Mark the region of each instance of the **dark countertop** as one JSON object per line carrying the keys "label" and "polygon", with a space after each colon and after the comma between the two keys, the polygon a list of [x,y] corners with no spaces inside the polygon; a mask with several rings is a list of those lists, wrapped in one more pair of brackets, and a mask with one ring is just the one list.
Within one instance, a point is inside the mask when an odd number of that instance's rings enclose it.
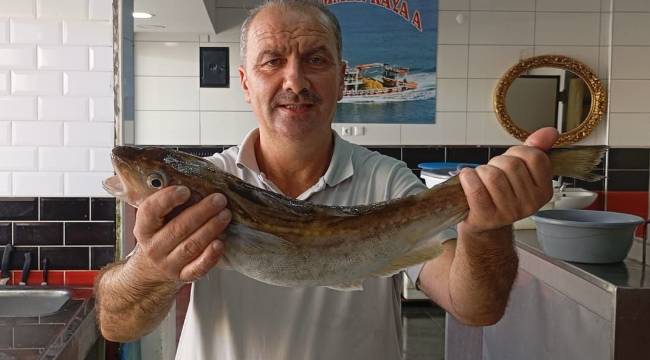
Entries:
{"label": "dark countertop", "polygon": [[573,274],[578,276],[595,285],[609,292],[616,291],[617,288],[634,289],[646,289],[650,288],[650,270],[640,262],[631,259],[627,259],[622,262],[610,264],[587,264],[563,261],[546,255],[538,242],[535,230],[515,230],[515,239],[516,243],[519,248],[535,255]]}
{"label": "dark countertop", "polygon": [[[66,287],[72,291],[72,298],[67,302],[55,313],[50,315],[37,317],[0,317],[0,360],[47,359],[71,359],[82,358],[99,338],[95,315],[95,306],[92,288],[74,288]],[[47,289],[47,287],[39,287],[39,289]]]}

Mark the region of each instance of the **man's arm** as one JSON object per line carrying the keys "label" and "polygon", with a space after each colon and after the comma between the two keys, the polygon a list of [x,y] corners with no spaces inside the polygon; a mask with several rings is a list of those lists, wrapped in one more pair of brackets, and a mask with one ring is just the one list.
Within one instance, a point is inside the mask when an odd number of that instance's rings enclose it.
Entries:
{"label": "man's arm", "polygon": [[475,238],[459,230],[459,240],[451,240],[443,243],[443,253],[438,257],[426,263],[422,269],[419,278],[419,285],[428,297],[460,321],[469,325],[482,326],[494,324],[502,317],[506,307],[509,293],[517,273],[518,259],[513,245],[511,229],[507,227],[491,234],[487,234],[482,238]]}
{"label": "man's arm", "polygon": [[511,223],[534,213],[552,197],[550,160],[542,151],[550,148],[558,136],[554,129],[541,129],[528,138],[525,146],[512,147],[504,155],[493,158],[489,163],[474,170],[463,169],[460,179],[469,204],[468,217],[458,225],[458,240],[445,242],[443,254],[425,264],[419,276],[420,288],[434,301],[462,322],[473,325],[488,325],[496,323],[504,314],[511,288],[517,273],[518,260],[514,247]]}
{"label": "man's arm", "polygon": [[97,301],[98,319],[102,335],[109,340],[123,342],[134,340],[153,330],[163,319],[171,305],[177,290],[184,282],[195,280],[207,273],[218,262],[223,250],[223,243],[219,240],[219,235],[227,226],[231,218],[230,211],[225,208],[227,199],[221,194],[215,194],[186,209],[166,224],[165,216],[178,206],[186,202],[190,195],[189,188],[176,186],[161,190],[144,201],[137,212],[134,233],[138,242],[138,249],[127,260],[116,263],[104,269],[98,278],[95,286]]}

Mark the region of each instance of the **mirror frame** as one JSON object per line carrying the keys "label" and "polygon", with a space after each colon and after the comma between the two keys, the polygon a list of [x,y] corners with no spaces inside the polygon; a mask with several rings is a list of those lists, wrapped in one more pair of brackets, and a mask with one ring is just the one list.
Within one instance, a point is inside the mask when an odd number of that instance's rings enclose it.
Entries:
{"label": "mirror frame", "polygon": [[558,146],[575,143],[587,137],[596,128],[607,108],[607,92],[601,81],[588,66],[572,58],[561,55],[543,55],[523,59],[517,64],[511,67],[502,77],[495,88],[493,104],[497,119],[503,128],[514,137],[523,142],[529,136],[530,132],[518,126],[508,114],[506,106],[506,95],[508,90],[517,77],[529,70],[542,67],[552,67],[571,71],[586,83],[592,99],[587,117],[576,127],[567,132],[561,134],[554,146]]}

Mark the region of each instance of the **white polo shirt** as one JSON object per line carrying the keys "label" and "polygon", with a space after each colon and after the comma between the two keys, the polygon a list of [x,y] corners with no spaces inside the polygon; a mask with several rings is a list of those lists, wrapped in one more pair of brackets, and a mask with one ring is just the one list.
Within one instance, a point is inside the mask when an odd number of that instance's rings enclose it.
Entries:
{"label": "white polo shirt", "polygon": [[[340,360],[351,359],[358,360],[401,359],[401,316],[400,297],[402,281],[400,276],[365,279],[362,291],[343,292],[321,287],[291,288],[268,285],[232,271],[215,268],[192,285],[191,299],[175,359],[262,360]],[[335,137],[333,156],[326,173],[313,186],[297,198],[315,203],[346,206],[374,203],[416,193],[426,188],[407,167],[405,163],[343,140],[333,131]],[[254,146],[260,134],[256,128],[249,133],[239,147],[232,147],[209,158],[221,168],[256,186],[275,192],[281,192],[259,170],[255,157]],[[450,229],[437,234],[441,241],[457,237],[455,231]],[[419,265],[406,269],[411,279],[416,279],[423,265]]]}

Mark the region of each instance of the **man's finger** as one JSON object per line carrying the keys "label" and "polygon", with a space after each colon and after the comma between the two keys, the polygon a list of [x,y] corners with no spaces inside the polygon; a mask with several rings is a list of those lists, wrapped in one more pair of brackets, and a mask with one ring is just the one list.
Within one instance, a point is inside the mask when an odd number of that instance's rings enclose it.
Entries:
{"label": "man's finger", "polygon": [[186,209],[168,223],[155,234],[156,247],[155,252],[162,255],[169,254],[179,244],[207,222],[225,208],[227,200],[222,193],[218,193],[207,196],[198,203]]}
{"label": "man's finger", "polygon": [[180,243],[167,257],[167,266],[179,271],[189,263],[200,255],[209,244],[225,230],[229,223],[231,218],[230,210],[224,209],[219,215],[210,219],[200,228]]}
{"label": "man's finger", "polygon": [[473,214],[472,210],[479,211],[483,210],[488,211],[494,211],[496,209],[489,192],[481,180],[476,169],[465,168],[461,170],[460,177],[460,181],[466,196],[470,210],[469,217]]}
{"label": "man's finger", "polygon": [[178,206],[183,204],[189,199],[190,191],[186,186],[170,186],[154,193],[150,196],[139,206],[134,230],[134,234],[139,241],[150,238],[154,234],[164,225],[165,216]]}
{"label": "man's finger", "polygon": [[559,137],[559,132],[554,128],[550,127],[546,127],[538,130],[529,135],[524,144],[524,145],[536,147],[544,151],[550,150]]}
{"label": "man's finger", "polygon": [[224,250],[224,246],[223,242],[219,240],[215,240],[208,246],[205,249],[201,255],[181,270],[180,275],[180,280],[185,281],[192,281],[196,280],[207,273],[209,271],[217,264]]}

